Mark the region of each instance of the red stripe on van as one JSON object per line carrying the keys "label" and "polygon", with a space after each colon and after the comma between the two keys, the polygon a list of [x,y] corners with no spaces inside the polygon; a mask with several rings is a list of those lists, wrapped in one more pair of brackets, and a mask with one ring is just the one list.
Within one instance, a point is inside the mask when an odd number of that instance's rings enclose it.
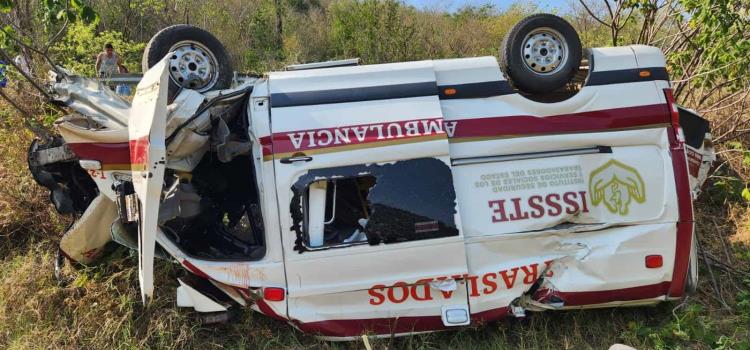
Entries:
{"label": "red stripe on van", "polygon": [[[281,154],[317,150],[332,149],[324,152],[339,151],[334,147],[341,147],[340,151],[348,150],[345,146],[361,145],[373,143],[372,147],[388,145],[401,139],[416,139],[422,137],[447,133],[451,142],[474,141],[482,141],[488,139],[591,132],[600,132],[644,128],[669,127],[670,118],[665,104],[648,105],[609,109],[548,116],[544,117],[525,115],[497,116],[445,121],[438,118],[389,122],[363,125],[345,125],[334,128],[329,128],[298,130],[274,134],[270,137],[263,137],[260,141],[263,147],[263,156],[269,161],[272,154]],[[434,122],[440,123],[440,131],[435,130]],[[393,126],[399,129],[388,130],[390,124],[399,124]],[[407,127],[417,132],[406,133]],[[344,132],[348,137],[348,141],[342,138]]]}
{"label": "red stripe on van", "polygon": [[130,164],[130,150],[128,142],[122,142],[120,143],[67,143],[68,147],[77,155],[79,159],[90,160],[97,160],[103,164]]}
{"label": "red stripe on van", "polygon": [[656,284],[605,291],[564,292],[555,292],[554,294],[558,296],[564,300],[564,306],[578,306],[600,304],[616,301],[626,301],[650,299],[667,295],[671,282],[667,281]]}
{"label": "red stripe on van", "polygon": [[287,318],[275,312],[274,310],[265,300],[261,299],[256,299],[255,303],[261,313],[267,316],[277,320],[283,321],[287,321]]}
{"label": "red stripe on van", "polygon": [[267,156],[271,156],[273,153],[273,149],[272,145],[271,136],[264,136],[259,139],[259,140],[262,150],[262,154],[264,157]]}
{"label": "red stripe on van", "polygon": [[472,324],[478,324],[496,321],[501,320],[507,317],[510,313],[510,307],[502,307],[499,308],[487,310],[480,312],[471,314],[471,320]]}
{"label": "red stripe on van", "polygon": [[462,138],[500,138],[569,133],[596,132],[655,126],[667,126],[670,120],[664,104],[654,104],[641,106],[600,110],[577,113],[548,116],[544,117],[525,115],[463,119],[454,121],[456,125],[451,137],[452,142]]}
{"label": "red stripe on van", "polygon": [[142,137],[128,142],[110,143],[67,143],[68,147],[73,151],[79,159],[86,160],[95,160],[100,162],[103,169],[107,169],[111,165],[117,166],[117,169],[124,170],[129,170],[129,164],[146,164],[147,160],[147,153],[149,145],[149,140],[147,135]]}
{"label": "red stripe on van", "polygon": [[674,132],[668,133],[670,145],[671,155],[675,177],[676,191],[678,202],[679,222],[677,223],[675,260],[672,278],[672,284],[669,292],[669,296],[674,297],[681,297],[684,293],[692,244],[696,244],[692,240],[694,225],[692,201],[688,175],[688,169],[684,143],[679,141]]}
{"label": "red stripe on van", "polygon": [[[391,334],[419,332],[441,330],[451,328],[443,325],[441,316],[410,316],[408,317],[365,319],[329,320],[304,323],[294,321],[295,325],[302,331],[326,336],[339,337],[352,337],[368,333],[383,334]],[[566,301],[565,306],[575,306],[599,304],[616,301],[631,301],[646,300],[665,296],[670,286],[670,282],[662,282],[657,284],[628,288],[602,291],[580,292],[556,292]],[[472,322],[489,322],[503,319],[509,315],[509,309],[506,305],[499,308],[487,310],[472,314]]]}
{"label": "red stripe on van", "polygon": [[210,276],[201,270],[189,261],[189,260],[186,259],[182,261],[182,265],[191,272],[195,275],[201,278],[206,279],[211,279]]}
{"label": "red stripe on van", "polygon": [[137,139],[130,140],[129,143],[130,156],[131,164],[135,164],[144,165],[148,163],[148,151],[150,144],[149,136],[147,135],[141,137]]}
{"label": "red stripe on van", "polygon": [[427,136],[437,136],[445,134],[442,118],[425,118],[413,120],[401,120],[371,124],[345,125],[339,127],[299,130],[272,134],[273,153],[277,154],[309,151],[339,147],[369,144],[374,143],[382,143],[386,145],[405,140],[423,138]]}
{"label": "red stripe on van", "polygon": [[337,320],[328,320],[305,323],[295,322],[296,325],[301,331],[313,334],[336,337],[347,337],[358,336],[369,333],[380,334],[393,334],[419,332],[442,330],[448,328],[443,324],[441,316],[407,316],[409,317],[365,319]]}

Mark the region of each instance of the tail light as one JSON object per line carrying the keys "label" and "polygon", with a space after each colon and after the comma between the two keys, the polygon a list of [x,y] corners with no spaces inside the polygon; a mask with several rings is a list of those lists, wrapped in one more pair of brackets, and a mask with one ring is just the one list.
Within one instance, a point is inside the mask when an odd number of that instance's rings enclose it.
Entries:
{"label": "tail light", "polygon": [[684,143],[685,140],[683,132],[679,122],[679,112],[675,100],[672,88],[665,88],[664,92],[667,102],[667,106],[669,110],[670,116],[670,123],[675,134],[676,140],[680,143]]}
{"label": "tail light", "polygon": [[265,300],[272,301],[283,301],[285,297],[285,291],[283,288],[271,287],[265,287],[267,288],[263,288],[263,296]]}
{"label": "tail light", "polygon": [[655,268],[659,268],[663,266],[663,257],[660,255],[649,255],[645,257],[645,266],[652,269]]}

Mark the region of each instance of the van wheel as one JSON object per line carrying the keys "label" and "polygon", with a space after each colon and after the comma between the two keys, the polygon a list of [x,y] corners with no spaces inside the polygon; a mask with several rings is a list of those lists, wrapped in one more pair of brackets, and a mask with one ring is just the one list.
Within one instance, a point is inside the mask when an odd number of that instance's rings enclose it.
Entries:
{"label": "van wheel", "polygon": [[514,26],[506,36],[501,47],[500,58],[500,64],[504,72],[515,86],[524,92],[533,93],[547,93],[559,89],[569,82],[576,72],[580,64],[582,53],[580,39],[574,28],[562,18],[549,14],[537,14],[526,17]]}
{"label": "van wheel", "polygon": [[229,88],[233,78],[233,68],[228,53],[219,40],[210,33],[198,27],[182,24],[168,27],[160,31],[152,37],[146,46],[142,60],[142,67],[144,72],[162,60],[167,53],[173,53],[169,60],[170,80],[170,96],[174,96],[175,92],[181,87],[204,92],[212,90]]}

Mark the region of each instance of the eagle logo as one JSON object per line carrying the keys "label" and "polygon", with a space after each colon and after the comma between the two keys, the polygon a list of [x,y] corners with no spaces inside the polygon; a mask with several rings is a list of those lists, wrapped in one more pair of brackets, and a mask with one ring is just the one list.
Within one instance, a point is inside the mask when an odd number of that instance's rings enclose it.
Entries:
{"label": "eagle logo", "polygon": [[612,213],[624,216],[628,214],[630,205],[633,200],[639,203],[644,203],[646,199],[645,188],[644,182],[637,170],[616,160],[612,159],[605,164],[591,172],[589,182],[589,190],[591,194],[593,205],[598,206],[601,202]]}

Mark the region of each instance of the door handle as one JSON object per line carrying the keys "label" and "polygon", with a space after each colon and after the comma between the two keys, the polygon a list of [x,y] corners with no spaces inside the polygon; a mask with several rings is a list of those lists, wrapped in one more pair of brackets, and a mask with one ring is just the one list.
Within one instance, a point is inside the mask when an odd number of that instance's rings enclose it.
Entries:
{"label": "door handle", "polygon": [[308,162],[312,160],[313,158],[309,156],[305,156],[304,155],[300,156],[295,156],[282,158],[280,161],[283,164],[291,164],[297,162]]}

